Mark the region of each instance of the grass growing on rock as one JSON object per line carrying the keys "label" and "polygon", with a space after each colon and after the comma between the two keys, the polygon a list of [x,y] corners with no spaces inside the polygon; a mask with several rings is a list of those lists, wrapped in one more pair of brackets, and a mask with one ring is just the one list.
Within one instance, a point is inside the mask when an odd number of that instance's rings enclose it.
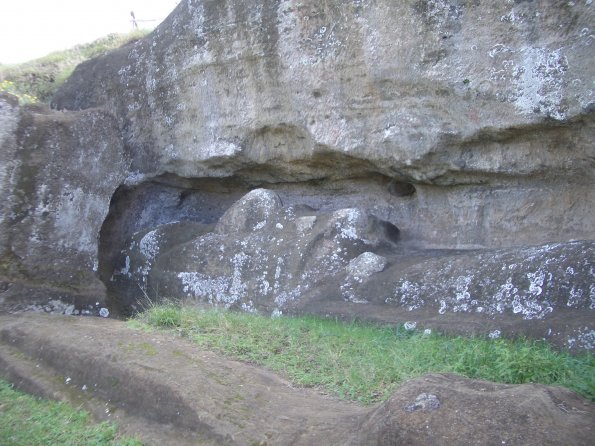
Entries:
{"label": "grass growing on rock", "polygon": [[521,339],[516,340],[458,337],[410,331],[403,328],[385,327],[358,322],[348,323],[308,316],[271,318],[252,314],[223,311],[214,309],[204,310],[167,304],[162,306],[154,306],[133,321],[133,325],[169,330],[189,338],[205,349],[215,350],[236,359],[260,365],[281,373],[297,385],[319,388],[344,398],[367,404],[387,398],[394,388],[405,380],[429,373],[456,373],[472,378],[504,383],[536,383],[565,386],[595,401],[595,357],[591,354],[575,356],[556,351],[544,342]]}
{"label": "grass growing on rock", "polygon": [[54,445],[85,446],[142,446],[141,442],[135,439],[118,437],[116,425],[108,423],[94,424],[90,416],[87,412],[75,409],[66,404],[36,398],[13,389],[9,383],[0,379],[0,444],[16,446]]}

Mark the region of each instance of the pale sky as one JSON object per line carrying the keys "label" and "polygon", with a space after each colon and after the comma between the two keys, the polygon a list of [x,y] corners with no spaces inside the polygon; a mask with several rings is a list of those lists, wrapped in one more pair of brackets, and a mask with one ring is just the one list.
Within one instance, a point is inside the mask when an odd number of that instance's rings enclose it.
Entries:
{"label": "pale sky", "polygon": [[[77,44],[89,42],[111,33],[126,33],[132,29],[130,11],[134,12],[140,28],[153,28],[166,18],[180,0],[0,0],[0,63],[9,64],[20,63],[43,56],[54,51],[69,48]],[[141,20],[155,20],[147,22]]]}

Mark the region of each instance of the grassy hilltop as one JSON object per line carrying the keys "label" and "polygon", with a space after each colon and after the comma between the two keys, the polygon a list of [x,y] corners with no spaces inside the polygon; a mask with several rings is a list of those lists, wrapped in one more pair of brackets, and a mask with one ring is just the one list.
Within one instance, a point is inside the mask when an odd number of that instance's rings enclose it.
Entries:
{"label": "grassy hilltop", "polygon": [[18,97],[21,104],[40,102],[48,102],[54,93],[70,75],[77,65],[84,61],[126,44],[136,41],[148,34],[151,30],[136,30],[126,34],[112,34],[89,43],[77,45],[67,50],[53,52],[41,58],[32,60],[21,64],[11,65],[0,64],[0,92],[8,92]]}

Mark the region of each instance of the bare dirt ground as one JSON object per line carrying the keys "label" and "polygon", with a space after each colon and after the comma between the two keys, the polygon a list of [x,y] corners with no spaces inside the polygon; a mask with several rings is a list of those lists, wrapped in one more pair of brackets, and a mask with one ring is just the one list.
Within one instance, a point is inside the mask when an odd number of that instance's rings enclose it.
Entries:
{"label": "bare dirt ground", "polygon": [[149,445],[538,445],[592,445],[595,437],[595,405],[565,389],[538,385],[504,385],[472,380],[452,375],[430,375],[406,382],[385,402],[368,408],[331,398],[312,389],[298,389],[272,372],[201,350],[189,342],[171,335],[134,330],[121,321],[92,318],[26,314],[22,315],[0,315],[0,374],[24,390],[43,396],[67,401],[88,409],[100,420],[108,419],[117,422],[124,433],[139,436]]}

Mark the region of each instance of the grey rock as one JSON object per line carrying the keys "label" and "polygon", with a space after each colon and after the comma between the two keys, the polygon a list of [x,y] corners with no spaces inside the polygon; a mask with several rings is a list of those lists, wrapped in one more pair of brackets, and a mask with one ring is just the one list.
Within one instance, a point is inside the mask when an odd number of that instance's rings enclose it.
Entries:
{"label": "grey rock", "polygon": [[216,232],[224,234],[231,232],[251,232],[260,230],[264,228],[274,220],[278,220],[279,216],[277,215],[282,206],[281,201],[277,194],[272,191],[264,189],[254,189],[246,195],[238,202],[229,208],[226,212],[220,219],[215,229]]}
{"label": "grey rock", "polygon": [[346,268],[348,274],[357,280],[362,280],[369,277],[376,272],[381,272],[386,265],[387,259],[371,252],[365,252],[354,259],[350,261]]}
{"label": "grey rock", "polygon": [[417,322],[415,321],[408,321],[403,324],[403,328],[408,331],[414,331],[417,327]]}
{"label": "grey rock", "polygon": [[[581,1],[559,7],[556,3],[519,2],[490,5],[452,1],[364,1],[323,3],[312,1],[267,1],[257,6],[240,0],[222,4],[200,1],[181,2],[174,13],[145,40],[81,65],[53,99],[55,108],[76,110],[104,105],[122,121],[136,168],[147,174],[166,171],[188,177],[240,175],[257,179],[293,181],[359,173],[362,167],[394,177],[437,184],[481,183],[489,175],[563,173],[570,176],[593,169],[585,164],[593,151],[583,125],[573,120],[587,117],[592,99],[593,68],[590,29],[594,17],[593,6]],[[570,130],[560,122],[577,123],[572,128],[577,144],[563,149],[550,138]],[[398,194],[408,190],[396,187]]]}
{"label": "grey rock", "polygon": [[405,407],[405,412],[413,412],[419,410],[435,410],[440,408],[441,403],[437,396],[433,394],[421,393],[416,397],[415,401]]}
{"label": "grey rock", "polygon": [[[366,209],[348,208],[326,213],[301,206],[282,207],[278,196],[270,191],[257,189],[231,205],[220,221],[210,227],[188,222],[163,225],[135,233],[115,263],[123,266],[114,270],[109,285],[126,314],[142,308],[141,291],[155,301],[165,297],[271,314],[302,312],[359,317],[385,322],[402,323],[415,319],[423,329],[481,334],[494,339],[494,333],[533,335],[569,349],[593,349],[593,283],[592,262],[595,248],[593,242],[573,242],[496,250],[452,251],[410,248],[400,242],[398,228],[373,216]],[[305,231],[303,221],[312,227]]]}
{"label": "grey rock", "polygon": [[[267,190],[257,188],[233,204],[217,223],[213,232],[199,233],[184,239],[176,235],[181,231],[188,236],[187,225],[171,224],[136,233],[122,254],[124,267],[114,271],[111,281],[125,303],[123,309],[126,313],[135,308],[140,287],[158,301],[162,295],[247,310],[260,310],[268,313],[284,311],[292,301],[299,298],[304,292],[333,277],[348,266],[350,261],[369,249],[389,249],[397,241],[398,229],[358,208],[340,209],[329,214],[295,207],[283,208],[277,195]],[[315,212],[311,229],[306,232],[296,224],[305,218],[296,216],[301,212]],[[362,258],[369,258],[372,252]]]}
{"label": "grey rock", "polygon": [[12,293],[11,288],[32,287],[59,290],[62,296],[70,295],[77,300],[77,309],[98,299],[105,300],[105,287],[95,273],[98,266],[98,239],[101,226],[108,213],[110,200],[115,189],[125,179],[126,163],[121,138],[112,116],[101,110],[90,110],[64,113],[49,110],[41,106],[21,108],[3,95],[0,99],[0,190],[2,195],[0,221],[0,277],[4,285],[4,299],[19,308],[29,305],[43,305],[53,298],[48,294],[40,299],[29,298],[19,303],[24,297]]}
{"label": "grey rock", "polygon": [[52,101],[56,108],[75,110],[101,106],[113,113],[123,130],[134,178],[157,179],[165,172],[183,178],[235,178],[259,187],[292,189],[294,194],[311,194],[312,180],[325,189],[316,197],[335,210],[359,205],[337,202],[351,200],[340,181],[358,179],[358,199],[374,207],[375,215],[399,227],[404,237],[433,248],[495,248],[594,238],[595,220],[590,204],[595,201],[592,93],[591,37],[587,31],[594,18],[593,5],[577,2],[559,7],[552,3],[519,2],[490,5],[443,1],[365,1],[350,2],[266,2],[257,6],[234,0],[222,6],[198,1],[182,2],[170,17],[145,40],[80,65]]}
{"label": "grey rock", "polygon": [[[591,241],[577,242],[495,250],[453,251],[434,251],[397,248],[390,255],[384,254],[390,261],[390,266],[373,275],[373,280],[355,282],[348,274],[338,277],[338,284],[332,283],[311,292],[296,303],[296,311],[328,314],[355,315],[385,323],[416,320],[420,329],[427,328],[441,332],[463,333],[494,337],[494,333],[504,336],[523,335],[547,340],[562,348],[593,350],[595,330],[593,321],[595,278],[592,267],[595,256],[595,243]],[[354,303],[367,303],[356,308],[344,304],[346,299]]]}

